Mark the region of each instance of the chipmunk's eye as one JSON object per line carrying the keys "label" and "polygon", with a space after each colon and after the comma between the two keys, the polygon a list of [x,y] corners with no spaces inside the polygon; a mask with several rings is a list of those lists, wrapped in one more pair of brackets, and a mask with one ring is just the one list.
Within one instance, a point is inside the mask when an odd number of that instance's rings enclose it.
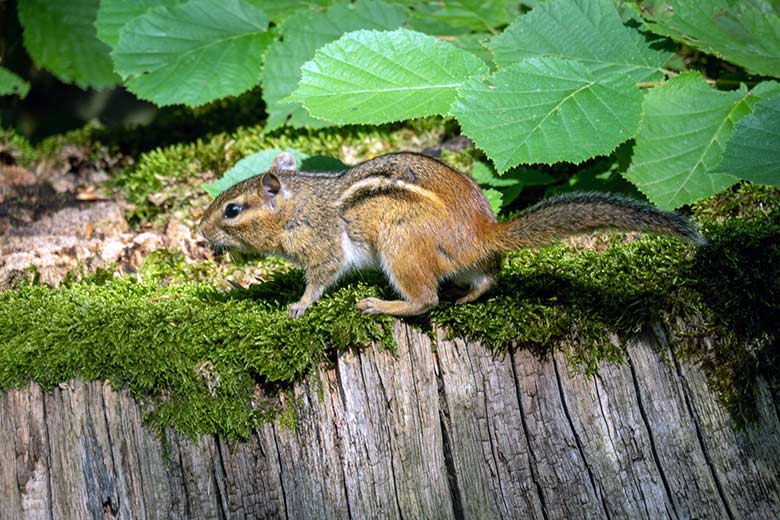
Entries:
{"label": "chipmunk's eye", "polygon": [[231,219],[237,217],[241,212],[245,208],[241,204],[231,203],[225,207],[224,212],[224,218]]}

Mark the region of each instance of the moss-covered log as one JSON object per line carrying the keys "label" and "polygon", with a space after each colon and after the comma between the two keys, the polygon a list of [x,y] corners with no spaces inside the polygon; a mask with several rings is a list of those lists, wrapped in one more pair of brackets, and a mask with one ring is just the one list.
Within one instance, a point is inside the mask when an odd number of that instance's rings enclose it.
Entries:
{"label": "moss-covered log", "polygon": [[582,375],[560,352],[544,360],[521,348],[497,355],[475,343],[439,338],[434,351],[430,337],[398,322],[393,328],[398,347],[395,354],[378,346],[340,353],[332,366],[322,365],[306,382],[294,386],[295,422],[282,415],[258,428],[246,442],[228,441],[221,436],[205,435],[197,442],[170,429],[161,440],[156,432],[143,426],[141,408],[127,392],[113,390],[107,383],[73,381],[45,393],[38,385],[6,392],[0,400],[0,454],[1,518],[584,518],[772,518],[780,513],[780,426],[777,397],[760,377],[756,383],[758,421],[741,430],[708,388],[703,370],[678,359],[666,340],[669,333],[660,324],[629,340],[624,363],[603,363],[595,376]]}

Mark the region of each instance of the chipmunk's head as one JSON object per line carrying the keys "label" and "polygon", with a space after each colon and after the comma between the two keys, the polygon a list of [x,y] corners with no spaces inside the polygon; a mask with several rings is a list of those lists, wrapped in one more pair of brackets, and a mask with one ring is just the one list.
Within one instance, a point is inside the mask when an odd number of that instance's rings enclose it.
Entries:
{"label": "chipmunk's head", "polygon": [[275,158],[269,171],[246,180],[231,187],[219,195],[206,210],[197,229],[215,248],[236,250],[246,253],[272,253],[278,249],[283,217],[281,210],[286,195],[277,173],[296,169],[294,157],[289,153],[283,152]]}

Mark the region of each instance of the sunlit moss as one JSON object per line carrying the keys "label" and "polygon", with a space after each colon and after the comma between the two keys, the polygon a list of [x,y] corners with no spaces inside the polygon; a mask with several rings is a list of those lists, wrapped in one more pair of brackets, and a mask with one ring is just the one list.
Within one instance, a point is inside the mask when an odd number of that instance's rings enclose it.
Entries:
{"label": "sunlit moss", "polygon": [[11,129],[0,128],[0,154],[7,155],[0,162],[18,164],[29,168],[37,158],[37,154],[28,140]]}
{"label": "sunlit moss", "polygon": [[290,285],[289,291],[239,290],[224,292],[207,285],[185,284],[164,286],[151,282],[138,283],[131,278],[119,278],[103,284],[77,283],[58,289],[38,285],[0,294],[0,388],[20,386],[33,379],[48,389],[75,376],[88,380],[109,380],[116,386],[128,388],[147,408],[152,423],[172,426],[191,434],[209,432],[244,438],[268,409],[252,409],[255,385],[288,385],[302,378],[323,359],[326,349],[357,348],[392,337],[389,318],[373,319],[354,311],[355,298],[361,294],[374,294],[371,288],[359,285],[340,289],[297,321],[287,318],[286,306],[300,284],[299,275],[287,274],[274,281],[278,290]]}

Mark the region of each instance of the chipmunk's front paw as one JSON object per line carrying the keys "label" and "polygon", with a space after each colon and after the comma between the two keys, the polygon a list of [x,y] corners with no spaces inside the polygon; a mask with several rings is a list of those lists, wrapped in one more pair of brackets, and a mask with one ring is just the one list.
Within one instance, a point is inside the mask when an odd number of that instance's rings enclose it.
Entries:
{"label": "chipmunk's front paw", "polygon": [[380,299],[371,297],[360,300],[356,305],[356,308],[365,314],[380,314],[384,313],[383,307],[386,302]]}
{"label": "chipmunk's front paw", "polygon": [[288,309],[288,314],[290,318],[297,319],[303,316],[305,312],[308,307],[308,305],[300,302],[296,302],[298,303],[291,304]]}

